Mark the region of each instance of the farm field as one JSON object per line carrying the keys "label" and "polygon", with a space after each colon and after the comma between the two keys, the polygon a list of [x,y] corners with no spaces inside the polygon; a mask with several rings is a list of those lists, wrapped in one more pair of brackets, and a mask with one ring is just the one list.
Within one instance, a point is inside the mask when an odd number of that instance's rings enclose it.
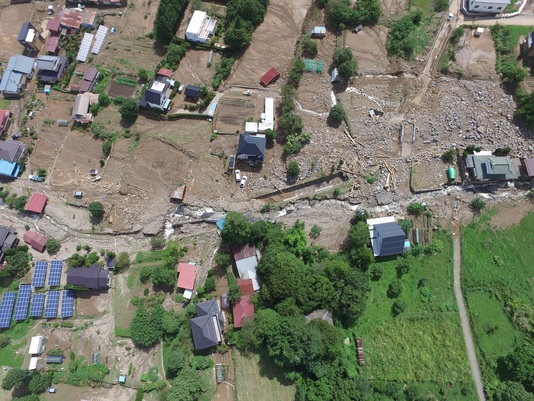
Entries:
{"label": "farm field", "polygon": [[[478,348],[479,361],[485,383],[494,382],[497,378],[496,366],[499,358],[507,355],[517,346],[522,344],[532,330],[532,321],[528,314],[534,303],[534,297],[532,286],[534,250],[530,244],[534,227],[534,216],[531,205],[525,202],[520,207],[517,203],[500,205],[476,219],[463,229],[462,246],[463,290],[470,316],[475,341]],[[503,220],[508,220],[507,225],[502,227]],[[530,210],[528,214],[521,213]]]}
{"label": "farm field", "polygon": [[[449,233],[439,233],[433,238],[443,243],[443,250],[435,255],[409,259],[411,270],[400,278],[395,270],[401,258],[376,263],[376,267],[383,269],[383,276],[377,281],[372,281],[370,293],[366,310],[351,330],[354,338],[362,337],[366,362],[359,372],[371,381],[411,383],[415,382],[429,393],[443,391],[447,394],[446,399],[465,400],[475,400],[476,396],[462,334],[453,288],[452,238]],[[402,282],[402,291],[398,299],[405,303],[405,311],[394,318],[391,311],[392,305],[396,299],[388,297],[388,285],[398,279]]]}
{"label": "farm field", "polygon": [[261,360],[259,355],[252,353],[246,355],[236,349],[232,351],[233,357],[236,377],[235,388],[235,399],[241,401],[253,400],[262,401],[270,401],[274,400],[281,401],[295,401],[295,389],[292,385],[286,384],[280,381],[279,377],[283,373],[276,369],[268,358],[262,357]]}

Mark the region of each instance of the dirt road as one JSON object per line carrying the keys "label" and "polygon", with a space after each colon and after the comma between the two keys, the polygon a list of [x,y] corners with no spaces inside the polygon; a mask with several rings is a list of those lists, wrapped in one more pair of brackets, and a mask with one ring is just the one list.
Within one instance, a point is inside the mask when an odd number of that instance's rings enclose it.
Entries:
{"label": "dirt road", "polygon": [[467,315],[463,296],[461,288],[461,255],[460,240],[458,234],[454,239],[454,289],[460,315],[462,329],[470,363],[479,401],[486,401],[483,389],[483,384],[477,359],[469,323]]}

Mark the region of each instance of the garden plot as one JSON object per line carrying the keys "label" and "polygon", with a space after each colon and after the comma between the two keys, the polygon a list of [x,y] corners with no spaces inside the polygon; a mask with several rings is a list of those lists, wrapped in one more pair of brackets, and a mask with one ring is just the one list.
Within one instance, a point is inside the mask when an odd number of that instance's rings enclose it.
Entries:
{"label": "garden plot", "polygon": [[229,92],[223,96],[219,102],[217,114],[214,124],[214,129],[221,133],[231,133],[242,132],[244,128],[244,124],[249,118],[252,121],[258,121],[260,117],[260,113],[263,112],[263,98],[255,93],[250,96],[245,96],[239,92]]}
{"label": "garden plot", "polygon": [[480,79],[490,79],[497,80],[498,78],[495,69],[496,56],[494,42],[491,37],[490,29],[485,29],[484,33],[479,37],[475,37],[472,29],[466,29],[464,34],[459,43],[460,50],[457,51],[455,56],[457,65],[465,70],[467,76]]}

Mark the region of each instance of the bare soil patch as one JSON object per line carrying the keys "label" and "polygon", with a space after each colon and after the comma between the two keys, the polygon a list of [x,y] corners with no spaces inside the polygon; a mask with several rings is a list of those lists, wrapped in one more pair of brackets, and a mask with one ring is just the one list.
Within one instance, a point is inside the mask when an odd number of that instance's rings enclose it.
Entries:
{"label": "bare soil patch", "polygon": [[371,27],[366,27],[356,35],[349,30],[345,31],[345,44],[352,50],[354,57],[358,63],[358,73],[362,75],[371,74],[377,74],[386,73],[390,68],[390,63],[387,57],[385,45],[387,36],[388,28],[382,25],[375,25]]}
{"label": "bare soil patch", "polygon": [[219,101],[217,115],[214,124],[214,129],[221,133],[230,133],[243,132],[244,124],[247,119],[252,119],[252,121],[259,121],[260,113],[263,112],[264,98],[254,91],[253,96],[245,96],[240,92],[227,92]]}
{"label": "bare soil patch", "polygon": [[133,87],[120,84],[118,82],[114,81],[109,85],[108,92],[109,96],[114,97],[120,97],[118,96],[126,97],[130,97],[134,95],[136,88],[137,87]]}
{"label": "bare soil patch", "polygon": [[203,85],[211,88],[213,76],[215,73],[215,66],[221,60],[221,55],[215,51],[213,54],[213,61],[210,68],[207,64],[209,59],[210,51],[189,49],[183,59],[182,59],[178,68],[173,74],[173,78],[183,84]]}
{"label": "bare soil patch", "polygon": [[526,215],[534,210],[534,206],[532,202],[526,201],[515,201],[508,203],[497,206],[497,212],[491,216],[491,225],[498,229],[506,229],[518,224],[522,219]]}
{"label": "bare soil patch", "polygon": [[498,79],[495,69],[496,56],[494,43],[492,39],[489,29],[485,29],[484,33],[478,38],[473,35],[474,30],[466,29],[464,36],[460,40],[459,45],[461,48],[456,54],[456,64],[465,70],[469,77],[484,79]]}

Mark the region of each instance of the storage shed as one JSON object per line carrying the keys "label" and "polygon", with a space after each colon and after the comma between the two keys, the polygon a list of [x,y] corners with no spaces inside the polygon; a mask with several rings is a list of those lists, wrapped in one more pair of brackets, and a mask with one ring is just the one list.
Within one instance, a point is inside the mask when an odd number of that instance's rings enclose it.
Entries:
{"label": "storage shed", "polygon": [[31,196],[25,207],[25,211],[33,213],[42,214],[46,205],[48,199],[46,195],[35,192],[31,195]]}
{"label": "storage shed", "polygon": [[25,242],[29,245],[36,250],[43,253],[46,247],[47,238],[40,234],[32,230],[29,230],[24,233],[23,238],[24,242]]}
{"label": "storage shed", "polygon": [[44,352],[44,350],[46,343],[46,337],[42,336],[33,336],[31,340],[29,350],[29,354],[32,355],[38,355]]}
{"label": "storage shed", "polygon": [[260,82],[263,86],[267,86],[274,82],[280,77],[280,73],[274,68],[272,68],[260,78]]}

